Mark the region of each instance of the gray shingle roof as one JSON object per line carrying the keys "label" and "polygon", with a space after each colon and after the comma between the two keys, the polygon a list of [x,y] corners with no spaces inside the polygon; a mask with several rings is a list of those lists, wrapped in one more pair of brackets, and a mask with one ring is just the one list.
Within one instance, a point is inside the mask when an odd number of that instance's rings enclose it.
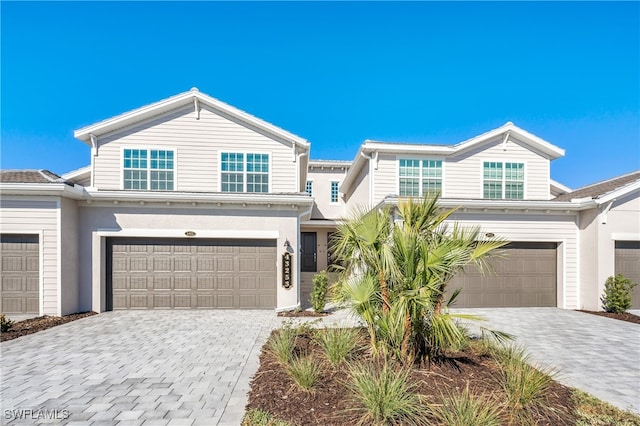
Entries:
{"label": "gray shingle roof", "polygon": [[560,195],[553,200],[558,201],[569,201],[572,199],[577,199],[590,197],[594,199],[634,182],[640,179],[640,170],[621,176],[592,184],[586,186],[564,194]]}
{"label": "gray shingle roof", "polygon": [[0,182],[11,183],[69,183],[56,174],[47,170],[41,169],[43,170],[4,170],[0,171]]}

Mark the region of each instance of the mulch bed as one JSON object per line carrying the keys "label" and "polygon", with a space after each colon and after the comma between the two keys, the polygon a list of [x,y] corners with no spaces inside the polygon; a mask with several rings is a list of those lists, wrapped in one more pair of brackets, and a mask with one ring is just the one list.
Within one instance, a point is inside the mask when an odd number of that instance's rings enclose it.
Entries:
{"label": "mulch bed", "polygon": [[626,313],[615,313],[599,311],[577,310],[580,312],[606,317],[619,320],[633,323],[640,324],[640,316],[625,312]]}
{"label": "mulch bed", "polygon": [[4,342],[10,340],[26,335],[31,334],[73,321],[90,316],[96,315],[96,312],[84,312],[61,316],[63,317],[53,316],[43,316],[15,322],[10,330],[0,334],[0,341]]}
{"label": "mulch bed", "polygon": [[301,310],[295,311],[286,311],[278,312],[276,316],[283,317],[324,317],[329,315],[329,312],[324,312],[318,313],[314,311],[308,310]]}
{"label": "mulch bed", "polygon": [[[260,368],[252,380],[247,408],[262,409],[278,419],[286,421],[294,425],[323,425],[332,426],[357,424],[360,418],[353,410],[355,406],[350,392],[344,384],[348,378],[344,368],[332,369],[328,364],[325,368],[326,373],[317,386],[314,393],[306,393],[297,389],[293,381],[274,357],[263,348],[260,358]],[[468,384],[472,393],[501,395],[503,391],[495,379],[497,372],[494,362],[487,356],[482,356],[469,352],[455,353],[441,362],[432,364],[429,368],[414,368],[411,377],[418,386],[418,391],[428,403],[439,403],[442,394],[454,390],[462,391]],[[541,416],[535,420],[537,425],[572,425],[577,422],[573,413],[574,405],[570,388],[554,382],[548,397],[547,405],[556,409],[559,417],[548,419]],[[322,360],[322,349],[308,336],[297,337],[296,352],[307,353]],[[362,362],[371,361],[370,356],[362,349],[354,358]],[[430,419],[430,424],[438,424],[434,419]]]}

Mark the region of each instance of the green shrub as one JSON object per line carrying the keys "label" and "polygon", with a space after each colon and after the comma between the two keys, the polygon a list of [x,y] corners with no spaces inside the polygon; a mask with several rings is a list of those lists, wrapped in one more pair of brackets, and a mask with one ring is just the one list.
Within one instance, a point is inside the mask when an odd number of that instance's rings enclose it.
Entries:
{"label": "green shrub", "polygon": [[345,360],[356,347],[359,341],[359,334],[357,330],[353,328],[325,328],[316,332],[316,339],[323,349],[330,364],[335,366]]}
{"label": "green shrub", "polygon": [[14,321],[11,320],[5,317],[5,314],[0,314],[0,331],[2,332],[6,332],[10,330],[14,324]]}
{"label": "green shrub", "polygon": [[355,364],[350,366],[348,371],[350,380],[347,384],[359,406],[356,411],[361,415],[359,425],[382,425],[399,424],[412,426],[427,424],[426,416],[428,412],[416,392],[416,385],[410,383],[409,377],[411,370],[406,368],[402,369],[391,367],[387,361],[381,365],[371,364]]}
{"label": "green shrub", "polygon": [[265,411],[258,409],[249,409],[246,413],[240,426],[290,426],[290,424],[286,422],[275,419],[272,415]]}
{"label": "green shrub", "polygon": [[619,274],[615,276],[611,276],[606,280],[604,294],[601,298],[603,308],[606,312],[619,313],[623,313],[631,307],[631,291],[637,284],[626,278],[623,275]]}
{"label": "green shrub", "polygon": [[321,365],[311,357],[301,357],[292,359],[290,363],[286,368],[287,372],[294,381],[298,388],[306,392],[313,392],[315,386],[321,374]]}
{"label": "green shrub", "polygon": [[298,329],[292,327],[291,323],[285,323],[282,327],[272,334],[267,343],[267,349],[281,364],[286,366],[292,359],[295,347],[295,340],[298,333]]}
{"label": "green shrub", "polygon": [[461,392],[456,393],[452,392],[442,396],[442,404],[434,407],[432,410],[434,415],[443,426],[498,426],[502,423],[500,419],[502,411],[501,407],[492,396],[487,396],[481,395],[476,397],[471,395],[468,384],[465,389]]}
{"label": "green shrub", "polygon": [[326,271],[322,271],[313,277],[313,287],[312,292],[310,296],[310,303],[315,312],[323,312],[326,303],[326,299],[328,290],[328,277]]}

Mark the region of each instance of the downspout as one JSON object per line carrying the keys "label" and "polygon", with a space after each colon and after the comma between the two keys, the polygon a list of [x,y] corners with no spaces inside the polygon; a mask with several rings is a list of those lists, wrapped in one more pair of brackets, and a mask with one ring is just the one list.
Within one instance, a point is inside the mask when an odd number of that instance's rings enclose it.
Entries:
{"label": "downspout", "polygon": [[199,106],[198,99],[195,95],[194,97],[194,102],[195,116],[196,120],[199,120],[200,118],[200,110]]}
{"label": "downspout", "polygon": [[607,224],[607,215],[615,199],[613,199],[608,203],[602,213],[602,219],[601,223],[603,224]]}
{"label": "downspout", "polygon": [[294,146],[294,155],[293,160],[296,164],[297,162],[296,173],[296,184],[298,191],[296,192],[302,192],[300,179],[300,157],[308,155],[308,153],[303,151],[303,152],[298,153]]}
{"label": "downspout", "polygon": [[94,134],[89,134],[91,143],[91,170],[90,187],[94,189],[95,173],[95,158],[98,154],[98,149],[97,138]]}

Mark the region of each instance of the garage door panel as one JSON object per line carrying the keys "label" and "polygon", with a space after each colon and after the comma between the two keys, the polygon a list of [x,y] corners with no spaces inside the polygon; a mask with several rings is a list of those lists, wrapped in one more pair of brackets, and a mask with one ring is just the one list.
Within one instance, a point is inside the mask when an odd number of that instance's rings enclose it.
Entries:
{"label": "garage door panel", "polygon": [[[276,252],[275,241],[210,240],[124,239],[115,238],[110,240],[111,254],[110,264],[114,309],[134,309],[143,307],[164,309],[213,308],[274,308],[276,303]],[[122,278],[136,279],[137,274],[144,274],[145,286],[122,286]],[[145,266],[144,272],[129,269],[131,257],[143,258],[146,263],[140,262],[140,269]],[[136,302],[120,296],[126,295],[130,296],[138,292],[145,292],[148,296],[145,302],[140,299]]]}
{"label": "garage door panel", "polygon": [[129,285],[127,288],[126,282],[126,278],[125,281],[124,286],[118,288],[122,289],[139,290],[147,290],[149,287],[149,278],[146,276],[131,276],[128,280]]}
{"label": "garage door panel", "polygon": [[453,278],[448,287],[448,294],[452,293],[455,288],[462,288],[462,292],[454,306],[459,307],[499,307],[538,306],[556,306],[556,260],[557,252],[555,243],[513,243],[505,248],[505,257],[491,259],[492,271],[484,275],[474,267],[468,267],[465,272]]}
{"label": "garage door panel", "polygon": [[2,313],[9,314],[38,314],[40,306],[40,279],[39,274],[40,264],[39,235],[3,234],[0,237],[0,304]]}
{"label": "garage door panel", "polygon": [[633,282],[639,284],[632,291],[632,308],[636,309],[640,308],[640,241],[615,241],[615,274],[621,274]]}

